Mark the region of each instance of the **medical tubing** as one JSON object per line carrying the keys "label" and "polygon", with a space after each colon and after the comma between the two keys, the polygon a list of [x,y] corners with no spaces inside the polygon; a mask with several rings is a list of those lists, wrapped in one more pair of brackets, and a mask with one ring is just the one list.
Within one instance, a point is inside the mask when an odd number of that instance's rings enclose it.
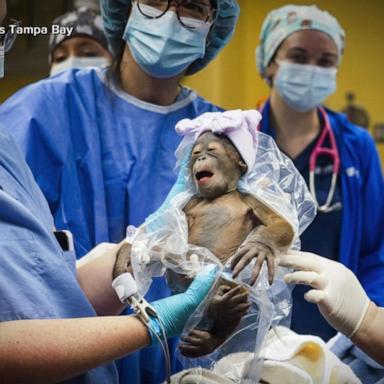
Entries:
{"label": "medical tubing", "polygon": [[165,357],[166,372],[167,378],[167,383],[170,383],[171,381],[170,376],[171,378],[171,367],[170,354],[167,341],[167,337],[165,329],[160,319],[158,319],[159,321],[160,326],[163,338],[164,338],[164,349],[163,349]]}
{"label": "medical tubing", "polygon": [[[170,380],[171,374],[170,361],[170,357],[168,345],[165,336],[166,336],[165,331],[162,325],[161,326],[163,335],[162,336],[158,335],[155,329],[152,329],[150,324],[146,324],[150,333],[153,333],[155,337],[159,343],[163,351],[165,359],[166,377],[167,384],[171,383],[171,378]],[[164,337],[163,341],[161,337]],[[159,323],[161,324],[160,320]]]}
{"label": "medical tubing", "polygon": [[153,335],[155,337],[161,346],[164,354],[165,360],[165,367],[166,371],[167,383],[170,383],[171,371],[170,355],[168,346],[167,341],[167,335],[164,327],[161,321],[156,312],[151,309],[153,308],[146,308],[146,312],[150,319],[149,323],[145,324],[148,328],[152,341],[154,340]]}
{"label": "medical tubing", "polygon": [[144,298],[139,296],[136,282],[131,273],[123,273],[113,280],[112,285],[117,295],[122,303],[127,304],[133,309],[138,318],[148,329],[151,339],[151,344],[156,339],[160,344],[164,354],[167,380],[167,383],[170,383],[171,369],[169,348],[167,342],[167,335],[164,327],[159,317],[154,309],[146,302]]}

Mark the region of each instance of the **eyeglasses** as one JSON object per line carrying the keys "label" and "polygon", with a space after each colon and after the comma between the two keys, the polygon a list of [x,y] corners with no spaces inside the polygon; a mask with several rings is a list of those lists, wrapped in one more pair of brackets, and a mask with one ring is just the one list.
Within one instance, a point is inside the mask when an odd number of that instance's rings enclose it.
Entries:
{"label": "eyeglasses", "polygon": [[176,13],[180,23],[185,27],[189,29],[195,29],[202,24],[201,22],[205,23],[209,21],[212,16],[213,19],[214,13],[214,8],[209,4],[201,0],[181,0],[177,1],[173,0],[136,0],[139,11],[147,18],[156,19],[162,17],[170,8],[173,3],[176,7]]}
{"label": "eyeglasses", "polygon": [[11,24],[7,27],[5,27],[5,33],[1,34],[0,37],[0,43],[4,48],[4,53],[8,52],[11,48],[17,36],[16,28],[20,26],[22,22],[15,20],[11,20]]}

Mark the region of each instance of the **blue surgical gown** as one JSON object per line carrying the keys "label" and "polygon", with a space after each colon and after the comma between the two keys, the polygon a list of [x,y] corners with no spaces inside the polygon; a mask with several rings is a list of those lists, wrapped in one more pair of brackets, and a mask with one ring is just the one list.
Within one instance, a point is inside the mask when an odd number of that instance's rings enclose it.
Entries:
{"label": "blue surgical gown", "polygon": [[[174,152],[181,139],[174,131],[175,123],[183,118],[193,118],[205,112],[219,109],[190,91],[187,96],[169,106],[159,106],[139,100],[117,89],[109,83],[102,70],[87,69],[67,71],[57,76],[44,80],[22,89],[0,107],[0,119],[8,125],[12,124],[12,133],[21,146],[30,167],[50,206],[56,225],[59,229],[69,229],[74,235],[77,253],[81,256],[96,244],[104,241],[117,242],[124,238],[127,225],[138,226],[159,207],[176,179]],[[156,346],[142,351],[125,359],[120,367],[121,383],[158,383],[164,379],[164,360],[160,347]],[[169,295],[169,291],[162,279],[157,279],[146,296],[149,301]],[[181,368],[172,356],[174,371]],[[176,340],[170,349],[175,350]]]}
{"label": "blue surgical gown", "polygon": [[[47,319],[58,318],[91,317],[96,315],[94,310],[76,281],[75,258],[73,252],[62,252],[52,232],[53,223],[48,206],[31,173],[26,164],[22,154],[11,139],[0,125],[0,280],[0,321],[6,321],[24,319]],[[64,382],[74,384],[95,384],[118,383],[117,369],[112,363],[92,370],[85,374]]]}

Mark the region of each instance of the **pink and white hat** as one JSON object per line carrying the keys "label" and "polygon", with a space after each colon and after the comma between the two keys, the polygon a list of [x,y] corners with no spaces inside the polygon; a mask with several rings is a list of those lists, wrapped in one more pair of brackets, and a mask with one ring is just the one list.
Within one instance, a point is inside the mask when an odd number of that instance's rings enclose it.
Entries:
{"label": "pink and white hat", "polygon": [[241,110],[240,109],[221,112],[207,112],[194,119],[182,119],[177,123],[175,128],[177,133],[184,136],[183,140],[176,151],[176,155],[180,154],[187,143],[194,143],[202,133],[209,131],[227,136],[238,150],[242,158],[247,165],[247,173],[252,169],[256,159],[257,145],[258,141],[257,139],[258,133],[257,128],[262,118],[260,113],[256,110]]}

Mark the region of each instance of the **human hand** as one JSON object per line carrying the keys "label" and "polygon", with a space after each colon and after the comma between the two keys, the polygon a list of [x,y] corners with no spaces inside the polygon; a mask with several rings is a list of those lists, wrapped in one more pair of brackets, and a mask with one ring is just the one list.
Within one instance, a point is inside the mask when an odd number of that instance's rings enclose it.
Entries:
{"label": "human hand", "polygon": [[154,333],[161,335],[161,331],[159,321],[161,322],[166,332],[168,338],[179,335],[182,331],[186,322],[191,314],[192,314],[208,293],[215,281],[217,272],[218,271],[217,267],[208,269],[199,273],[185,292],[175,295],[153,302],[152,305],[155,309],[157,313],[158,319],[151,318],[149,331],[151,336],[152,342],[156,342],[157,339]]}
{"label": "human hand", "polygon": [[258,240],[257,241],[251,240],[241,245],[231,261],[231,268],[233,271],[233,277],[235,278],[252,260],[254,257],[256,260],[253,269],[250,281],[250,285],[254,285],[262,267],[264,261],[268,262],[267,263],[268,269],[268,280],[270,285],[272,284],[275,272],[275,254],[272,249],[272,248]]}
{"label": "human hand", "polygon": [[354,274],[347,268],[343,265],[339,263],[308,252],[292,251],[288,253],[280,256],[280,265],[286,267],[298,270],[288,274],[283,278],[287,283],[308,285],[314,288],[306,293],[304,296],[307,301],[317,304],[321,313],[330,324],[334,328],[351,338],[360,326],[367,311],[370,300]]}
{"label": "human hand", "polygon": [[76,261],[76,267],[78,268],[82,267],[88,263],[100,257],[105,257],[103,256],[108,255],[111,253],[116,253],[119,245],[114,243],[103,242],[98,244],[80,259]]}

